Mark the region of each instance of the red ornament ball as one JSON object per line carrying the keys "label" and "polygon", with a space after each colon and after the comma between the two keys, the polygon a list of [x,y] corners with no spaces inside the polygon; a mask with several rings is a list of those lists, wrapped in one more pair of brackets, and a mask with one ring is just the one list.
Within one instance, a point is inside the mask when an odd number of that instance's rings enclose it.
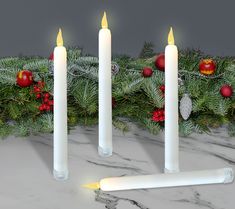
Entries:
{"label": "red ornament ball", "polygon": [[143,77],[147,78],[145,77],[151,77],[153,73],[153,72],[152,68],[148,67],[144,67],[143,71],[142,72]]}
{"label": "red ornament ball", "polygon": [[54,59],[54,53],[52,52],[49,57],[48,59],[51,61],[55,60]]}
{"label": "red ornament ball", "polygon": [[21,71],[17,73],[17,77],[16,80],[17,84],[21,87],[27,87],[31,85],[32,85],[33,81],[33,76],[31,71],[25,70],[21,70]]}
{"label": "red ornament ball", "polygon": [[220,90],[220,93],[223,97],[227,98],[232,96],[233,94],[233,88],[229,85],[223,85]]}
{"label": "red ornament ball", "polygon": [[155,60],[155,65],[157,69],[161,71],[165,71],[165,55],[162,53],[158,55]]}
{"label": "red ornament ball", "polygon": [[165,119],[165,111],[162,107],[161,109],[156,109],[152,114],[152,120],[155,122],[163,122]]}
{"label": "red ornament ball", "polygon": [[201,74],[206,75],[211,75],[215,73],[216,68],[216,64],[214,60],[210,59],[204,59],[200,61],[199,66],[199,70]]}

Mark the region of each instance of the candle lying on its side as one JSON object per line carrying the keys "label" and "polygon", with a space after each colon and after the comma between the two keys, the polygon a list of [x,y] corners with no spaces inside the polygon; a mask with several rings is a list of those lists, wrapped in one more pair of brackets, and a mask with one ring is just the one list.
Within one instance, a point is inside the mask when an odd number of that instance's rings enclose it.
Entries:
{"label": "candle lying on its side", "polygon": [[54,178],[57,180],[66,180],[68,177],[68,159],[67,148],[68,144],[67,133],[67,54],[66,49],[63,45],[63,41],[61,29],[60,28],[57,38],[57,46],[54,50]]}
{"label": "candle lying on its side", "polygon": [[108,28],[108,24],[105,11],[102,20],[102,24],[101,22],[102,28],[99,32],[99,144],[98,151],[100,156],[108,157],[112,155],[112,91],[111,68],[111,33]]}
{"label": "candle lying on its side", "polygon": [[173,31],[171,27],[168,37],[168,44],[165,49],[165,173],[178,172],[179,170],[179,143],[178,122],[178,52],[177,47],[174,43]]}
{"label": "candle lying on its side", "polygon": [[173,173],[161,174],[147,175],[137,176],[121,177],[105,178],[98,182],[84,185],[84,187],[92,189],[100,189],[104,191],[132,190],[135,189],[149,189],[153,188],[172,187],[184,186],[199,185],[207,184],[230,183],[234,180],[234,173],[232,168],[221,168],[223,169],[207,170],[197,171],[183,172]]}

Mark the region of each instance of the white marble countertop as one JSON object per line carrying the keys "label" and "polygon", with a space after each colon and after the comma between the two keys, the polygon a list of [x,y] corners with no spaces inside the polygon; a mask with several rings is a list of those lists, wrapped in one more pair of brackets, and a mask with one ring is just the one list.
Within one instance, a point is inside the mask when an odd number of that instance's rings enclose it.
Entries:
{"label": "white marble countertop", "polygon": [[[163,133],[156,136],[150,134],[145,131],[133,126],[130,132],[124,135],[119,131],[114,129],[114,153],[112,157],[106,158],[99,157],[97,151],[98,138],[97,133],[97,127],[78,127],[69,134],[69,163],[70,177],[68,181],[64,182],[58,182],[53,179],[52,172],[52,135],[44,135],[21,138],[9,137],[4,140],[0,140],[0,209],[6,209],[99,209],[127,209],[131,208],[150,209],[196,209],[200,208],[219,209],[235,209],[235,184],[219,185],[211,185],[143,190],[111,192],[104,192],[88,190],[81,187],[82,184],[96,181],[104,177],[130,175],[149,174],[162,172],[164,168],[164,137]],[[180,166],[182,171],[216,168],[231,167],[235,168],[235,138],[229,137],[224,129],[220,128],[207,135],[194,134],[189,137],[180,139]]]}

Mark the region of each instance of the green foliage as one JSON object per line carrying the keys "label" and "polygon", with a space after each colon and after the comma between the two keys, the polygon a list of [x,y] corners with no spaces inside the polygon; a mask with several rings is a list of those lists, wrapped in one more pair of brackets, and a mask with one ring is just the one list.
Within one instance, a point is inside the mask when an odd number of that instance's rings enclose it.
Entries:
{"label": "green foliage", "polygon": [[154,50],[154,44],[151,42],[145,42],[143,47],[140,53],[139,58],[149,58],[154,56],[155,55]]}
{"label": "green foliage", "polygon": [[[219,92],[222,85],[228,84],[235,88],[235,59],[228,57],[211,57],[217,62],[217,68],[215,74],[211,76],[204,76],[199,73],[198,64],[201,59],[210,57],[194,50],[187,50],[179,52],[179,79],[180,77],[179,95],[180,99],[186,91],[190,96],[193,104],[193,110],[189,119],[185,121],[180,117],[179,120],[179,129],[182,136],[186,136],[194,132],[209,132],[210,127],[218,127],[225,124],[228,125],[228,130],[231,135],[235,135],[234,115],[235,103],[235,97],[227,98],[223,98]],[[145,43],[145,46],[141,54],[140,58],[135,59],[125,55],[113,57],[113,61],[119,65],[120,69],[118,73],[112,76],[112,96],[116,100],[116,104],[113,110],[113,125],[124,132],[130,130],[127,121],[134,122],[147,129],[152,133],[155,134],[164,129],[164,123],[160,123],[152,121],[152,112],[156,109],[164,107],[164,97],[159,88],[164,82],[164,72],[157,70],[154,65],[154,61],[153,52],[151,43]],[[35,82],[42,80],[45,82],[45,91],[49,91],[53,96],[53,62],[45,58],[35,57],[10,57],[0,59],[0,136],[5,137],[11,134],[19,136],[26,136],[30,134],[36,134],[40,132],[47,133],[53,132],[53,113],[41,113],[38,109],[40,103],[31,92],[33,91],[33,86],[22,88],[16,85],[16,75],[20,70],[25,69],[32,71]],[[83,56],[80,48],[69,48],[68,51],[68,123],[70,129],[78,124],[81,125],[94,125],[98,123],[98,57]],[[152,77],[146,79],[142,75],[142,69],[146,66],[152,67],[153,71]]]}

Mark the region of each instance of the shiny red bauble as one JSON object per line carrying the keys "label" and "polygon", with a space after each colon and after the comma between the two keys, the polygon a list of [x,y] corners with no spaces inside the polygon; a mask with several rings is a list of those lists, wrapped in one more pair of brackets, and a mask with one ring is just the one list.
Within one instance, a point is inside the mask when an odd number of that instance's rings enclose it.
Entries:
{"label": "shiny red bauble", "polygon": [[18,72],[16,80],[17,84],[21,87],[27,87],[31,85],[32,85],[33,81],[33,76],[31,71],[25,70],[20,70],[22,71]]}
{"label": "shiny red bauble", "polygon": [[216,64],[214,60],[210,59],[204,59],[200,61],[199,66],[199,70],[201,74],[206,75],[211,75],[215,73],[216,68]]}
{"label": "shiny red bauble", "polygon": [[233,94],[233,88],[229,85],[223,85],[220,90],[220,93],[223,97],[227,98],[232,96]]}
{"label": "shiny red bauble", "polygon": [[147,78],[145,77],[151,77],[153,73],[153,72],[152,68],[148,67],[144,67],[143,71],[142,72],[143,77]]}
{"label": "shiny red bauble", "polygon": [[162,53],[158,55],[155,60],[155,65],[157,69],[161,71],[165,71],[165,55]]}

